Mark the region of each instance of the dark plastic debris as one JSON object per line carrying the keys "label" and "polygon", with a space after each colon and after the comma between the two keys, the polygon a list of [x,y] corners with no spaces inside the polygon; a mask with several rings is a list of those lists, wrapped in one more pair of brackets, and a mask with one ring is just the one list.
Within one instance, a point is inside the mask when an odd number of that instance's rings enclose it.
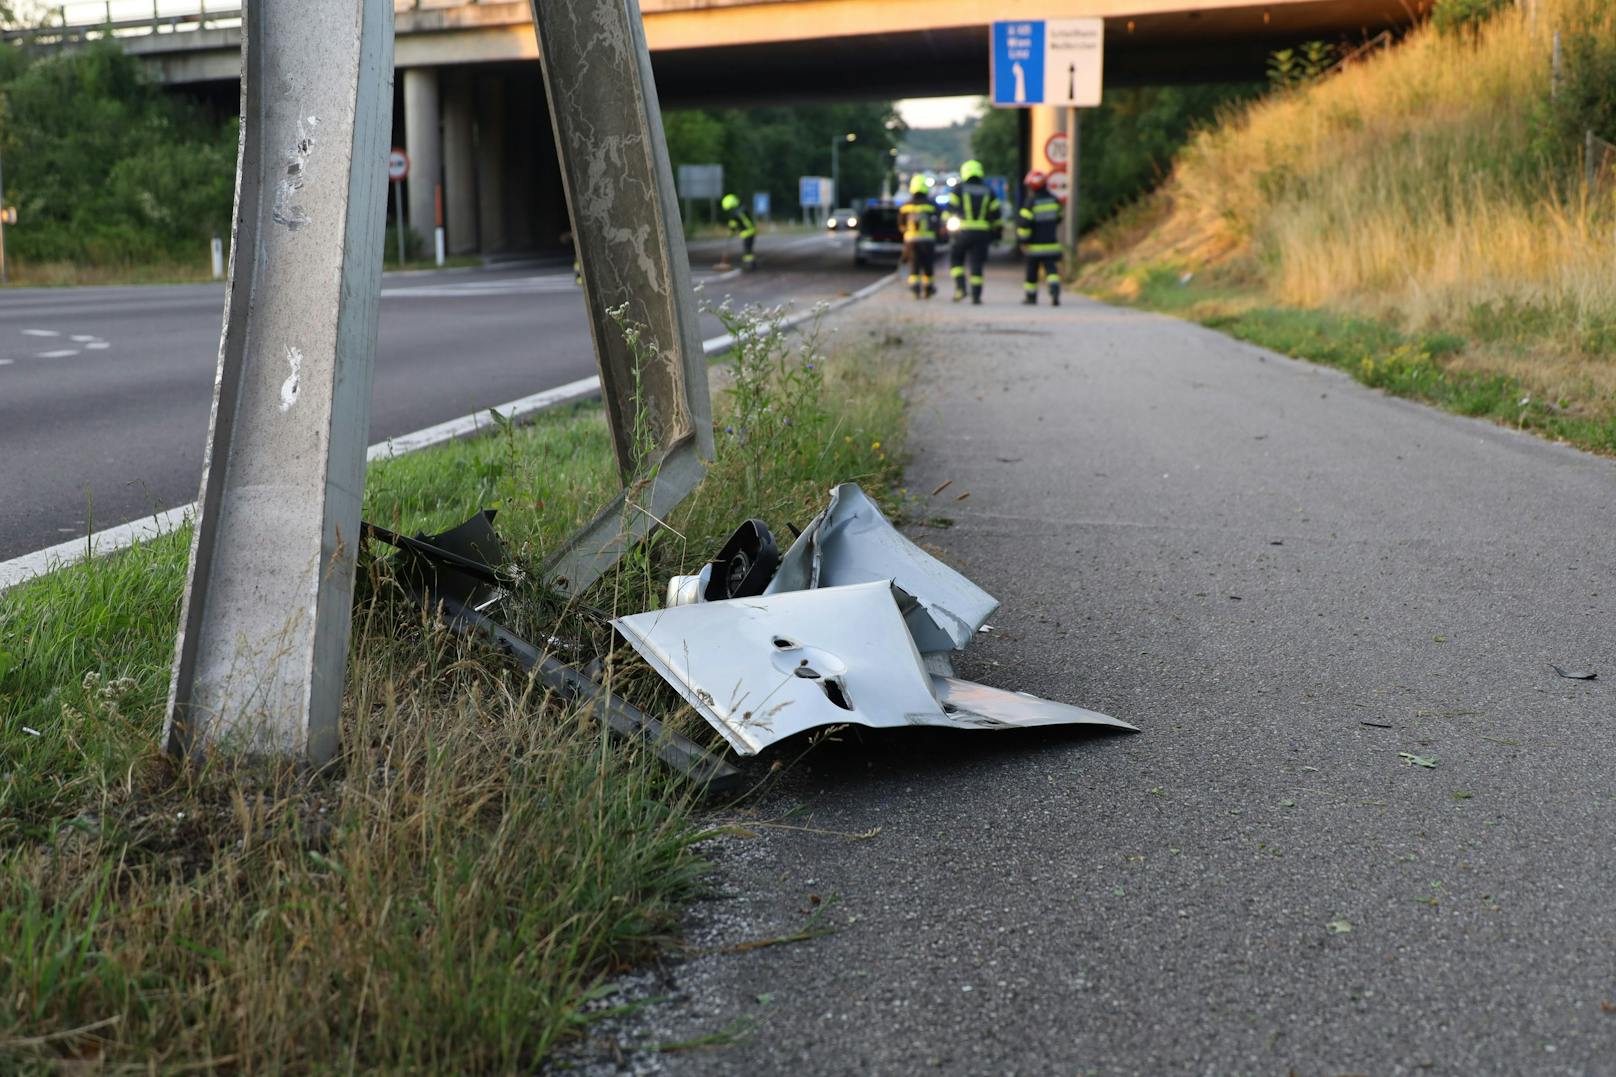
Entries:
{"label": "dark plastic debris", "polygon": [[712,571],[704,595],[706,601],[717,601],[761,595],[780,565],[780,553],[771,531],[761,519],[749,519],[732,534],[712,563]]}
{"label": "dark plastic debris", "polygon": [[1560,677],[1567,679],[1588,681],[1596,679],[1598,675],[1596,671],[1569,671],[1557,665],[1550,665]]}

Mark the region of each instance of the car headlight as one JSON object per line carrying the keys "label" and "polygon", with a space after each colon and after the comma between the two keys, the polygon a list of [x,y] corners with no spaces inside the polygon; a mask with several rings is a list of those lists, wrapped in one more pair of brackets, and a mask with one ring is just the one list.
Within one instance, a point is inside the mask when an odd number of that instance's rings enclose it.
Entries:
{"label": "car headlight", "polygon": [[960,218],[950,218],[947,223],[947,231],[952,232],[958,231],[960,226]]}
{"label": "car headlight", "polygon": [[846,223],[848,227],[856,227],[858,223],[858,218],[854,217],[849,217]]}

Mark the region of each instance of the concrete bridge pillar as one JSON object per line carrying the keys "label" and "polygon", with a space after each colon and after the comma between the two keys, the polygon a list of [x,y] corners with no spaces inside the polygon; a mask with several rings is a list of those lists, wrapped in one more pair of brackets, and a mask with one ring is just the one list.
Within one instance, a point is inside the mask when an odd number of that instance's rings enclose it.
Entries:
{"label": "concrete bridge pillar", "polygon": [[434,67],[417,67],[404,70],[405,149],[410,158],[410,172],[406,182],[408,225],[422,243],[421,250],[429,256],[432,250],[435,221],[435,186],[441,181],[442,169],[438,72]]}
{"label": "concrete bridge pillar", "polygon": [[478,88],[478,119],[476,131],[479,233],[483,253],[494,253],[510,249],[513,241],[506,228],[505,213],[506,162],[505,153],[505,80],[496,73],[482,79]]}
{"label": "concrete bridge pillar", "polygon": [[1028,156],[1029,168],[1047,172],[1051,170],[1052,164],[1046,156],[1044,148],[1049,138],[1055,133],[1064,131],[1065,120],[1064,109],[1048,106],[1039,106],[1030,109],[1030,143]]}
{"label": "concrete bridge pillar", "polygon": [[474,104],[473,85],[470,71],[463,69],[446,71],[440,83],[442,95],[444,196],[448,251],[452,254],[475,253],[479,248],[474,131]]}

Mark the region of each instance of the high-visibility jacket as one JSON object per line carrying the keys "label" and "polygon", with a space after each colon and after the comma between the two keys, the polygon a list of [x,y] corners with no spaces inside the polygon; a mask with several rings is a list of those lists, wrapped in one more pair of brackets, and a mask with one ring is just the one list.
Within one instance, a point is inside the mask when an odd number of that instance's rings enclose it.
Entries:
{"label": "high-visibility jacket", "polygon": [[899,207],[899,214],[904,240],[909,241],[932,241],[936,240],[939,211],[934,201],[924,192],[912,194],[910,199]]}
{"label": "high-visibility jacket", "polygon": [[1059,233],[1063,210],[1061,203],[1046,191],[1039,191],[1019,210],[1018,239],[1029,255],[1041,255],[1060,254],[1062,250]]}
{"label": "high-visibility jacket", "polygon": [[753,236],[756,231],[754,222],[742,208],[738,207],[728,212],[727,224],[730,231],[739,235],[743,239]]}
{"label": "high-visibility jacket", "polygon": [[997,227],[1000,214],[1000,203],[990,187],[984,181],[973,179],[962,182],[956,187],[949,199],[949,214],[959,220],[960,232],[990,231]]}

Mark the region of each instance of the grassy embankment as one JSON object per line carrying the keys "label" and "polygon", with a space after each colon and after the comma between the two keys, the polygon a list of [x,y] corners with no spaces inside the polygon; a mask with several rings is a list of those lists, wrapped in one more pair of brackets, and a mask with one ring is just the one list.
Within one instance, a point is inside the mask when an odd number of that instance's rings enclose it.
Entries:
{"label": "grassy embankment", "polygon": [[[77,566],[0,595],[0,1071],[46,1071],[77,1061],[151,1070],[527,1072],[585,1023],[580,1011],[609,974],[665,943],[679,904],[700,883],[690,791],[637,750],[608,742],[594,723],[560,707],[510,663],[449,633],[401,596],[379,559],[362,565],[339,760],[314,779],[212,762],[199,770],[175,767],[156,751],[189,538],[183,533]],[[893,488],[902,438],[902,358],[867,340],[823,356],[816,337],[798,338],[790,354],[777,335],[742,342],[717,420],[720,455],[707,480],[654,540],[585,598],[604,610],[643,610],[673,571],[693,570],[744,517],[805,524],[832,483],[856,478],[880,496]],[[366,518],[409,532],[438,530],[494,503],[508,552],[531,569],[616,489],[601,411],[593,405],[371,467],[366,488]],[[610,635],[577,608],[564,614],[527,586],[499,616],[535,640],[565,617],[573,634],[603,645]],[[609,659],[609,682],[655,714],[675,714],[678,700],[624,650]]]}
{"label": "grassy embankment", "polygon": [[[1190,140],[1163,189],[1098,236],[1099,263],[1084,271],[1080,283],[1096,295],[1187,316],[1264,346],[1344,368],[1367,384],[1559,438],[1599,452],[1616,453],[1616,189],[1609,175],[1584,183],[1581,132],[1610,114],[1616,61],[1616,8],[1589,0],[1541,0],[1535,22],[1510,7],[1471,31],[1444,34],[1427,24],[1396,47],[1316,83],[1267,96]],[[1551,87],[1552,31],[1562,30],[1567,62],[1558,94]]]}

